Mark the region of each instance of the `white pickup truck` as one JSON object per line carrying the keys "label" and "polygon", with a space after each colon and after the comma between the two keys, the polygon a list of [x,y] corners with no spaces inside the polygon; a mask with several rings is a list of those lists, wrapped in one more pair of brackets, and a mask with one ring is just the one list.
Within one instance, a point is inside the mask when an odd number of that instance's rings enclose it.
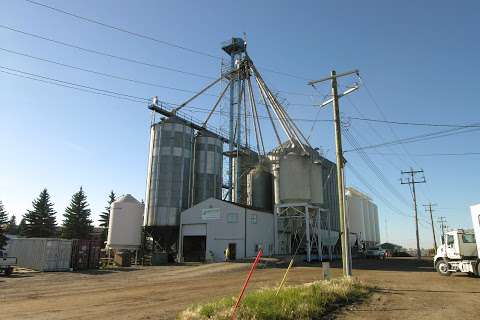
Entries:
{"label": "white pickup truck", "polygon": [[8,257],[5,251],[0,250],[0,273],[2,272],[7,276],[11,275],[12,274],[14,265],[16,265],[17,261],[18,260],[14,257]]}
{"label": "white pickup truck", "polygon": [[456,229],[447,232],[442,240],[442,245],[438,248],[433,262],[436,270],[443,276],[448,276],[452,273],[459,272],[467,273],[471,275],[480,276],[480,260],[479,256],[480,250],[480,204],[478,204],[470,207],[473,226],[473,230]]}

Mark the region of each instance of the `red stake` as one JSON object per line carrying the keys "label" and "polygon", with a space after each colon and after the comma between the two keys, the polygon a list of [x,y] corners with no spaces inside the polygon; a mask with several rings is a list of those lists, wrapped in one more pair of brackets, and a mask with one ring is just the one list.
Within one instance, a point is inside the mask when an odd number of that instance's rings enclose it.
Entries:
{"label": "red stake", "polygon": [[233,308],[232,315],[232,319],[235,320],[236,318],[236,312],[240,304],[246,289],[255,269],[258,264],[263,253],[263,249],[260,249],[253,263],[246,279],[243,285],[239,296],[234,307]]}

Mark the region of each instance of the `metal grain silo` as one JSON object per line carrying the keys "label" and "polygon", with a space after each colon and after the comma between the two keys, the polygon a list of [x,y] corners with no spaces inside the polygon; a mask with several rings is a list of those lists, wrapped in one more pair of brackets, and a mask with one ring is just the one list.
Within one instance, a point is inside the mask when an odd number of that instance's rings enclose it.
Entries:
{"label": "metal grain silo", "polygon": [[311,201],[310,174],[312,162],[309,157],[291,152],[286,155],[280,157],[279,161],[280,171],[279,177],[280,183],[280,201],[283,203],[306,202]]}
{"label": "metal grain silo", "polygon": [[276,154],[269,154],[268,157],[270,164],[270,173],[272,174],[273,184],[273,203],[277,205],[281,203],[280,200],[280,171],[279,162],[280,156]]}
{"label": "metal grain silo", "polygon": [[273,199],[273,187],[272,174],[268,170],[263,164],[259,164],[253,169],[248,173],[247,180],[247,204],[252,206],[258,208],[268,211],[272,211]]}
{"label": "metal grain silo", "polygon": [[193,129],[188,126],[181,120],[175,117],[170,117],[152,125],[151,130],[150,152],[147,177],[146,207],[144,221],[144,226],[148,227],[159,226],[170,226],[178,228],[180,212],[189,207],[189,199],[193,137]]}
{"label": "metal grain silo", "polygon": [[223,150],[223,142],[219,137],[202,131],[195,139],[194,150],[194,160],[193,195],[193,205],[212,197],[221,199],[222,195],[222,190]]}
{"label": "metal grain silo", "polygon": [[314,160],[310,167],[310,179],[311,199],[311,203],[315,205],[319,205],[323,204],[324,200],[323,193],[324,193],[323,189],[323,179],[322,170],[323,172],[322,163],[318,160]]}
{"label": "metal grain silo", "polygon": [[[258,163],[258,154],[252,151],[242,150],[235,155],[234,153],[232,164],[233,176],[233,180],[232,201],[236,203],[247,204],[247,176],[251,169],[253,169]],[[239,184],[240,190],[237,190],[237,177],[240,177],[240,182]]]}

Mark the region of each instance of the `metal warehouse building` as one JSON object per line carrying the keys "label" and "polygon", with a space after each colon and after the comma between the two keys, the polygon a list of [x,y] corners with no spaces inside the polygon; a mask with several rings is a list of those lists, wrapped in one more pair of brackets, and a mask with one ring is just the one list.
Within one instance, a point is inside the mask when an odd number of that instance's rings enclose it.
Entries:
{"label": "metal warehouse building", "polygon": [[179,239],[179,261],[224,261],[224,252],[227,247],[231,261],[232,260],[255,256],[261,246],[265,255],[273,254],[274,231],[273,226],[273,213],[260,211],[247,206],[232,203],[213,198],[209,198],[186,210],[181,213]]}

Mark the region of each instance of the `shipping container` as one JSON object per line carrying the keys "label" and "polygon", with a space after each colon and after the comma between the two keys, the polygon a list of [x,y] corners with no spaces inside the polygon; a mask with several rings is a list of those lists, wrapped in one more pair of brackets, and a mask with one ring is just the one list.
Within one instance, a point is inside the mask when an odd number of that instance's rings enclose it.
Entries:
{"label": "shipping container", "polygon": [[17,238],[9,240],[8,255],[17,258],[17,266],[40,271],[67,271],[70,269],[70,265],[72,249],[72,241],[70,240],[51,238]]}
{"label": "shipping container", "polygon": [[101,254],[102,242],[98,240],[88,240],[74,239],[72,243],[71,268],[76,271],[77,270],[97,269],[100,265],[100,258]]}

